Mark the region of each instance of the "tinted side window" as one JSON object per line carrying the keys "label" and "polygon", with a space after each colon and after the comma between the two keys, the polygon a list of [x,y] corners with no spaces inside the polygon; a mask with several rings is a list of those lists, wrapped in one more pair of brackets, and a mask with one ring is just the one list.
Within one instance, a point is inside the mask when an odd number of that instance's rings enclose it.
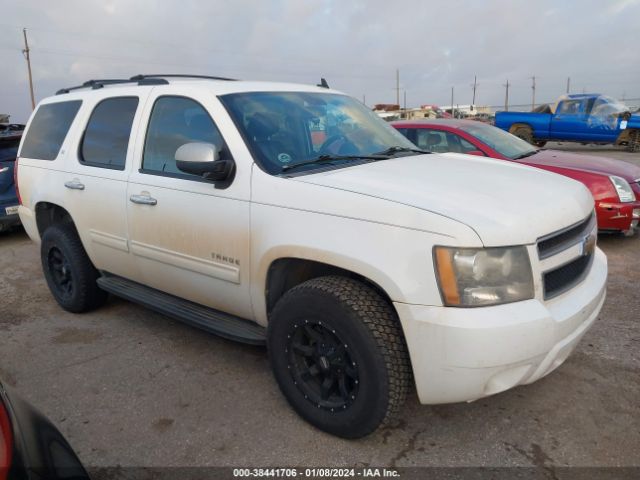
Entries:
{"label": "tinted side window", "polygon": [[93,110],[84,134],[80,150],[80,159],[82,163],[94,166],[118,169],[124,169],[131,130],[138,103],[138,97],[120,97],[103,100]]}
{"label": "tinted side window", "polygon": [[27,158],[47,160],[54,160],[57,156],[70,127],[82,103],[80,100],[41,105],[38,109],[31,123],[19,156]]}
{"label": "tinted side window", "polygon": [[223,144],[222,136],[204,108],[194,100],[182,97],[165,96],[157,99],[152,110],[146,137],[142,165],[142,169],[148,171],[188,175],[177,168],[175,160],[175,153],[178,148],[186,143],[197,142],[212,143],[222,150]]}
{"label": "tinted side window", "polygon": [[402,135],[408,138],[410,138],[409,133],[409,129],[407,128],[396,128]]}
{"label": "tinted side window", "polygon": [[456,134],[451,133],[447,132],[447,140],[449,145],[450,151],[461,153],[466,153],[472,151],[479,151],[479,148],[478,148],[460,136]]}
{"label": "tinted side window", "polygon": [[416,145],[421,149],[427,150],[432,152],[441,153],[453,152],[458,153],[465,153],[469,151],[479,150],[470,143],[454,133],[449,132],[425,129],[416,129],[415,132],[416,137],[415,140]]}
{"label": "tinted side window", "polygon": [[433,152],[443,153],[449,151],[447,139],[445,132],[426,129],[415,129],[415,139],[414,143],[421,149]]}

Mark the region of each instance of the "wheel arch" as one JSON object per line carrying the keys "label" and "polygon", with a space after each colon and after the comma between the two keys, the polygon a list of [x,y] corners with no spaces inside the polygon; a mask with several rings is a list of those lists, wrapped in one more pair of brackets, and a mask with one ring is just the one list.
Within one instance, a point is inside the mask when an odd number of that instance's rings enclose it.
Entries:
{"label": "wheel arch", "polygon": [[359,280],[374,290],[395,310],[393,302],[401,294],[400,289],[391,279],[382,272],[369,265],[365,265],[351,258],[336,258],[327,256],[324,252],[299,252],[294,256],[282,252],[282,254],[273,256],[264,262],[259,274],[259,280],[256,284],[261,290],[255,293],[254,312],[259,323],[267,324],[270,313],[279,299],[290,289],[310,279],[330,275],[336,275]]}
{"label": "wheel arch", "polygon": [[531,131],[533,135],[534,130],[533,126],[527,123],[521,122],[516,122],[511,125],[509,129],[509,133],[515,134],[513,133],[520,128],[527,128],[531,130]]}
{"label": "wheel arch", "polygon": [[38,232],[41,238],[47,228],[53,225],[61,223],[69,223],[75,227],[75,224],[71,215],[65,208],[55,203],[42,201],[35,204],[35,218]]}

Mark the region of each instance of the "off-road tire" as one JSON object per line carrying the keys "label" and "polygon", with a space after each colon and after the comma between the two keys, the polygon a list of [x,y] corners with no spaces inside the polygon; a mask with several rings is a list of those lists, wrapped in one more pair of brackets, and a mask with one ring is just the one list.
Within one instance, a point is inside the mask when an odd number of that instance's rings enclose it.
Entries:
{"label": "off-road tire", "polygon": [[[400,324],[394,309],[372,288],[359,281],[339,276],[327,276],[309,280],[288,291],[277,303],[270,318],[267,335],[270,362],[276,379],[285,397],[300,416],[321,430],[345,438],[358,438],[368,435],[391,419],[401,410],[412,382],[412,374],[406,344]],[[317,376],[305,383],[296,383],[294,371],[300,367],[292,363],[292,336],[300,335],[298,329],[307,329],[310,325],[346,346],[342,353],[348,352],[348,363],[356,365],[357,380],[345,377],[355,389],[353,396],[349,393],[349,404],[333,409],[325,405],[341,395],[343,384],[339,382],[339,387],[326,402],[321,399],[316,402],[305,394]],[[319,348],[320,340],[313,345]]]}
{"label": "off-road tire", "polygon": [[[96,309],[105,303],[108,294],[99,288],[96,282],[100,275],[91,262],[72,223],[62,223],[47,228],[42,237],[41,248],[41,259],[44,275],[50,290],[55,299],[62,308],[70,312],[79,313]],[[68,280],[64,283],[60,279],[61,273],[54,267],[61,262],[63,263],[63,272],[68,276]],[[70,282],[70,288],[66,288]]]}
{"label": "off-road tire", "polygon": [[531,128],[527,126],[519,126],[514,128],[510,133],[533,145],[535,144],[534,138],[533,136],[533,132]]}
{"label": "off-road tire", "polygon": [[635,129],[629,132],[629,138],[627,146],[627,151],[632,152],[640,152],[640,130]]}

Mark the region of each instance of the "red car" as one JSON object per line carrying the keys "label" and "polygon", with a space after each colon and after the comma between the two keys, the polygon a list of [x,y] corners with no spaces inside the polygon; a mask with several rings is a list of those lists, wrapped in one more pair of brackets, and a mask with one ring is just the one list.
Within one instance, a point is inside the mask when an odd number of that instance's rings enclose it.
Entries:
{"label": "red car", "polygon": [[464,120],[420,120],[418,121],[398,121],[390,123],[399,131],[421,149],[439,153],[452,152],[483,156],[516,162],[550,171],[578,180],[587,186],[594,196],[599,231],[622,232],[631,236],[637,228],[640,220],[640,167],[626,162],[605,157],[597,157],[537,148],[515,136],[495,127],[479,122]]}

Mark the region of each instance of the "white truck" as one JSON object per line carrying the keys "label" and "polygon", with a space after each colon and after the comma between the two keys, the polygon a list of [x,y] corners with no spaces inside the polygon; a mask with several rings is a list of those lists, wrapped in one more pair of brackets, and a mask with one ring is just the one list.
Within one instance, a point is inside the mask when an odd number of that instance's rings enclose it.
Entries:
{"label": "white truck", "polygon": [[562,364],[597,317],[605,298],[607,257],[597,248],[593,198],[582,184],[554,174],[501,161],[454,154],[425,154],[355,99],[327,87],[163,75],[137,76],[130,79],[90,81],[41,101],[31,118],[20,147],[18,165],[19,215],[29,236],[40,245],[43,271],[54,298],[66,311],[85,312],[103,305],[109,292],[227,338],[267,346],[274,375],[285,397],[301,416],[324,431],[350,439],[368,435],[398,412],[413,385],[423,405],[470,401],[538,380]]}

